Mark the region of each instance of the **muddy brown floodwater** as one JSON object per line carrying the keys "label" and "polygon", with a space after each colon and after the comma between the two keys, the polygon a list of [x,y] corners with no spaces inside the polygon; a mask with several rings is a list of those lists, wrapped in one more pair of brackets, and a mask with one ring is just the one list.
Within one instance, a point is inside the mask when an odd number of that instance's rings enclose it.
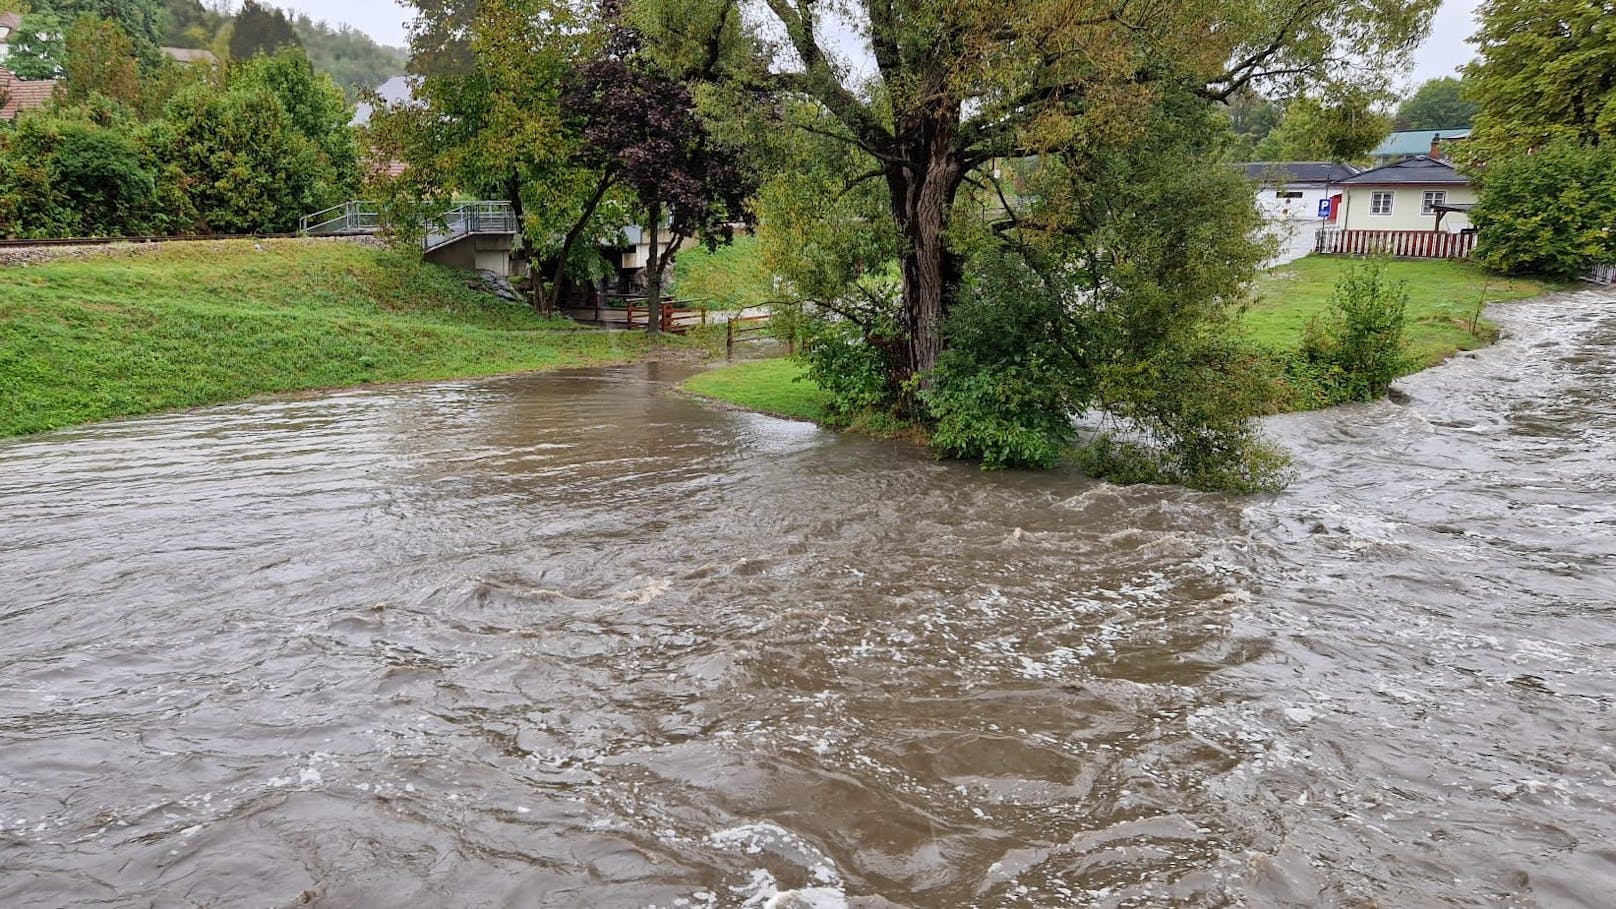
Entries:
{"label": "muddy brown floodwater", "polygon": [[1401,383],[1409,400],[1276,419],[1271,431],[1297,452],[1299,481],[1284,495],[1243,499],[1095,482],[1073,474],[985,473],[905,447],[702,406],[667,390],[676,368],[655,365],[257,402],[87,427],[0,445],[0,906],[905,906],[1610,906],[1616,874],[1616,300],[1592,291],[1500,309],[1512,339]]}

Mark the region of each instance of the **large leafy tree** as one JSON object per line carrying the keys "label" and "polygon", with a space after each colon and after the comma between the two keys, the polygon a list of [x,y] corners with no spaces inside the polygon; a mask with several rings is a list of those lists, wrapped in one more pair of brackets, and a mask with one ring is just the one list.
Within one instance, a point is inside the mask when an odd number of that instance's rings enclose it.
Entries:
{"label": "large leafy tree", "polygon": [[1535,272],[1574,278],[1591,263],[1616,260],[1616,213],[1609,202],[1613,190],[1611,148],[1616,145],[1616,9],[1606,0],[1547,0],[1537,3],[1490,0],[1479,9],[1481,26],[1475,38],[1480,56],[1464,72],[1468,94],[1480,104],[1471,138],[1458,151],[1481,188],[1473,219],[1481,232],[1476,257],[1490,268],[1508,273]]}
{"label": "large leafy tree", "polygon": [[1311,97],[1299,97],[1287,103],[1281,123],[1257,145],[1257,158],[1269,161],[1349,161],[1364,158],[1389,134],[1392,119],[1375,109],[1379,97],[1367,92],[1346,92],[1344,96],[1327,104]]}
{"label": "large leafy tree", "polygon": [[61,75],[65,56],[64,27],[61,19],[51,13],[29,13],[24,15],[16,33],[10,36],[10,50],[4,61],[6,67],[20,78],[28,80],[55,79]]}
{"label": "large leafy tree", "polygon": [[184,87],[167,104],[152,143],[165,168],[165,181],[179,188],[186,209],[175,216],[196,230],[225,233],[278,232],[294,230],[300,216],[349,198],[356,183],[354,138],[347,124],[341,91],[326,76],[314,73],[299,50],[290,49],[234,67],[225,86],[203,81]]}
{"label": "large leafy tree", "polygon": [[1480,27],[1474,39],[1479,57],[1464,72],[1470,96],[1482,106],[1475,119],[1471,146],[1482,156],[1525,150],[1557,138],[1586,143],[1608,142],[1616,135],[1616,31],[1616,7],[1608,0],[1488,0],[1479,8]]}
{"label": "large leafy tree", "polygon": [[1507,274],[1537,273],[1568,280],[1584,276],[1591,263],[1616,263],[1616,142],[1595,146],[1562,139],[1535,149],[1533,154],[1508,155],[1488,163],[1478,202],[1470,214],[1480,233],[1475,256],[1486,267]]}
{"label": "large leafy tree", "polygon": [[1395,118],[1395,125],[1400,129],[1446,129],[1471,126],[1480,105],[1465,96],[1465,86],[1462,80],[1451,76],[1429,80],[1421,84],[1416,91],[1399,106]]}
{"label": "large leafy tree", "polygon": [[160,0],[30,0],[34,13],[51,15],[61,22],[70,23],[84,16],[115,22],[127,35],[142,66],[155,68],[162,60],[159,50],[166,16]]}
{"label": "large leafy tree", "polygon": [[521,220],[528,259],[548,280],[534,280],[534,306],[547,312],[559,301],[569,273],[586,274],[600,262],[584,254],[589,241],[615,232],[620,207],[610,193],[614,182],[597,167],[582,163],[576,124],[569,123],[561,108],[563,85],[576,64],[597,54],[606,34],[594,8],[561,0],[417,0],[411,36],[412,99],[378,109],[367,133],[376,162],[398,160],[408,166],[399,178],[383,181],[382,191],[394,209],[406,215],[395,219],[395,228],[407,235],[417,220],[459,192],[510,200]]}
{"label": "large leafy tree", "polygon": [[[1162,0],[1018,0],[994,5],[966,0],[862,0],[833,6],[804,0],[764,0],[779,45],[760,40],[756,65],[710,66],[708,71],[813,102],[828,115],[796,123],[801,129],[828,131],[866,154],[885,190],[889,218],[898,235],[905,370],[922,376],[936,365],[945,345],[944,325],[961,283],[963,258],[951,241],[961,189],[999,159],[1053,154],[1096,138],[1133,129],[1136,112],[1164,96],[1185,91],[1209,105],[1249,88],[1376,84],[1396,68],[1392,56],[1424,33],[1436,0],[1389,4],[1373,0]],[[704,48],[725,46],[720,28],[701,34],[701,23],[728,23],[719,13],[735,7],[734,0],[666,0],[679,15],[639,14],[666,26],[657,37],[682,49],[669,55],[699,62]],[[835,37],[848,22],[865,42],[869,67],[845,59]]]}
{"label": "large leafy tree", "polygon": [[[715,138],[699,116],[691,89],[658,69],[639,53],[639,33],[614,18],[608,24],[611,36],[598,58],[579,64],[563,98],[564,108],[579,126],[579,161],[601,173],[602,185],[615,184],[632,196],[647,236],[646,293],[649,313],[659,312],[665,272],[682,242],[699,235],[712,246],[732,240],[732,223],[749,219],[745,203],[757,186],[738,149]],[[647,332],[659,332],[660,319],[647,319]]]}

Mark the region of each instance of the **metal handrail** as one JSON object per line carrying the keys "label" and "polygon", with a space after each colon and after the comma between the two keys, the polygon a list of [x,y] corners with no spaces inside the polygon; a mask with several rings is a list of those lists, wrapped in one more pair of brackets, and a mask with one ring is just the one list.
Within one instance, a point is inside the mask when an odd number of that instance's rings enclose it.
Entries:
{"label": "metal handrail", "polygon": [[[473,234],[513,234],[519,231],[518,220],[510,201],[485,201],[464,202],[451,208],[428,224],[422,241],[423,249],[428,251]],[[370,201],[352,200],[300,218],[300,234],[337,234],[374,233],[381,230],[383,223],[380,204]]]}
{"label": "metal handrail", "polygon": [[[300,232],[310,234],[365,233],[377,231],[381,226],[380,206],[373,202],[354,200],[303,217],[300,221]],[[339,211],[335,217],[325,217]]]}
{"label": "metal handrail", "polygon": [[511,203],[504,201],[478,201],[459,204],[444,213],[437,222],[443,226],[438,231],[429,227],[423,239],[423,248],[428,251],[473,234],[515,234],[519,226]]}

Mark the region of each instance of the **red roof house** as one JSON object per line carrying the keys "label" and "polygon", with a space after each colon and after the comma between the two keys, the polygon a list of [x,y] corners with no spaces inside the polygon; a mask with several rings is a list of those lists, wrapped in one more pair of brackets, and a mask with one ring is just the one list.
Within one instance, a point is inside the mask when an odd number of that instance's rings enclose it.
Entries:
{"label": "red roof house", "polygon": [[52,96],[57,84],[57,80],[21,80],[4,67],[0,67],[0,120],[12,121],[23,111],[40,108],[48,102]]}

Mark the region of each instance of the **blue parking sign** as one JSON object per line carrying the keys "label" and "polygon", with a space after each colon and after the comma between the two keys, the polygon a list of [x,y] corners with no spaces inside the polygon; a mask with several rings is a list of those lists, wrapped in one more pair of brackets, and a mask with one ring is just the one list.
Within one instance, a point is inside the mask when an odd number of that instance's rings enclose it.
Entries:
{"label": "blue parking sign", "polygon": [[1318,206],[1318,218],[1327,220],[1330,216],[1331,206],[1331,201],[1328,197],[1319,199]]}

